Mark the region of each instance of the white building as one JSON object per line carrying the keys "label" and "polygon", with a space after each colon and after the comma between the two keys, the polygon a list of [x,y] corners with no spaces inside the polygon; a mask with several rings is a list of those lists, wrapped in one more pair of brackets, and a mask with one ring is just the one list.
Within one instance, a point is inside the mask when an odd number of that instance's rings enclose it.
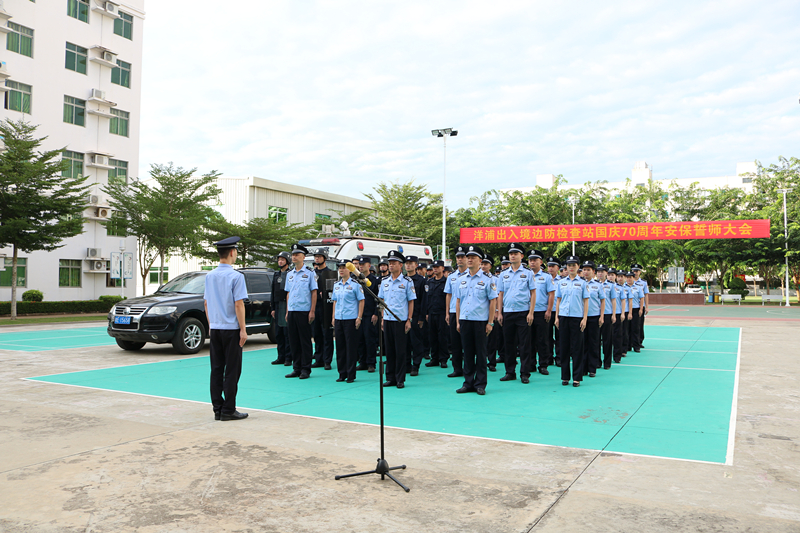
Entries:
{"label": "white building", "polygon": [[[220,177],[217,182],[222,191],[217,209],[229,221],[236,224],[243,224],[255,218],[268,218],[273,220],[306,225],[321,221],[336,219],[342,214],[349,214],[358,210],[374,211],[372,202],[342,195],[256,177],[244,178],[230,178]],[[164,274],[168,279],[187,272],[213,268],[216,263],[196,258],[184,258],[175,255],[168,260]],[[150,270],[146,293],[153,293],[158,287],[158,276],[161,263],[157,261]],[[138,294],[144,293],[140,286]]]}
{"label": "white building", "polygon": [[[6,42],[0,53],[0,89],[4,94],[4,105],[0,112],[0,119],[22,120],[39,126],[35,136],[47,138],[42,149],[66,149],[63,156],[70,161],[70,174],[88,176],[91,193],[86,201],[84,233],[65,241],[57,251],[20,254],[19,293],[28,289],[42,290],[46,300],[79,300],[96,299],[103,294],[122,294],[122,289],[109,276],[110,252],[119,252],[122,244],[134,257],[134,277],[136,270],[136,239],[122,236],[119,229],[103,227],[102,223],[112,216],[101,189],[110,180],[127,180],[129,171],[138,167],[144,0],[107,1],[87,0],[32,1],[28,0],[0,0],[0,37]],[[6,264],[0,275],[0,300],[10,300],[11,248],[0,249],[0,265]],[[128,281],[125,295],[134,296],[135,283]]]}

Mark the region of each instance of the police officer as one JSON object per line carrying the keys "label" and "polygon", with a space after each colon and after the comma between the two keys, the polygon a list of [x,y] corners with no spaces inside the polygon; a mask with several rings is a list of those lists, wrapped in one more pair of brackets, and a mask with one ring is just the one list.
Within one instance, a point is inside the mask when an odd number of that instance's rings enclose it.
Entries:
{"label": "police officer", "polygon": [[410,368],[410,376],[417,376],[419,372],[419,368],[424,357],[423,328],[423,322],[424,318],[423,309],[424,287],[425,279],[417,273],[418,261],[418,256],[409,255],[405,257],[405,267],[409,278],[412,280],[416,297],[413,316],[411,318],[411,329],[407,345],[407,363]]}
{"label": "police officer", "polygon": [[[550,346],[548,354],[555,354],[555,365],[560,367],[560,353],[559,330],[555,325],[557,301],[554,295],[551,311],[551,316],[549,325],[548,342]],[[560,266],[560,260],[554,256],[550,256],[547,260],[547,269],[555,289],[557,282],[562,278],[559,274]]]}
{"label": "police officer", "polygon": [[644,280],[640,278],[642,267],[640,264],[634,264],[631,269],[634,275],[634,284],[639,286],[642,290],[644,296],[640,303],[639,324],[639,335],[640,349],[644,348],[643,342],[645,337],[644,327],[645,317],[649,310],[649,290],[648,283]]}
{"label": "police officer", "polygon": [[433,262],[433,276],[427,279],[425,286],[424,311],[429,328],[429,334],[431,350],[431,361],[425,364],[426,367],[439,366],[446,369],[449,356],[447,338],[449,334],[446,321],[447,311],[445,289],[447,279],[444,275],[444,261],[437,260]]}
{"label": "police officer", "polygon": [[574,387],[579,387],[583,376],[583,348],[584,332],[587,322],[589,293],[586,282],[577,276],[580,259],[576,256],[569,256],[566,261],[567,276],[557,281],[556,289],[556,327],[559,328],[560,340],[561,369],[562,385],[568,385],[570,377],[570,359],[572,359],[572,378]]}
{"label": "police officer", "polygon": [[600,329],[604,323],[605,317],[606,296],[602,284],[595,279],[596,271],[594,262],[588,260],[583,262],[582,269],[583,276],[586,283],[589,296],[589,302],[586,327],[584,331],[584,347],[583,374],[588,373],[589,377],[595,377],[597,369],[601,364],[600,351]]}
{"label": "police officer", "polygon": [[[380,314],[377,307],[375,298],[365,292],[364,307],[361,326],[358,330],[360,338],[359,345],[359,365],[356,370],[366,370],[371,373],[375,371],[377,355],[378,335],[378,322]],[[379,281],[373,272],[370,256],[359,256],[359,270],[369,281],[369,286],[363,289],[377,295],[379,288]]]}
{"label": "police officer", "polygon": [[[497,305],[495,315],[492,320],[494,324],[492,331],[487,340],[487,366],[489,371],[496,372],[497,358],[498,354],[501,362],[505,360],[505,345],[503,335],[503,329],[498,320],[498,315],[500,308],[499,304]],[[498,279],[492,270],[494,264],[494,260],[490,254],[484,252],[484,256],[481,262],[481,268],[487,275],[491,276],[496,286]]]}
{"label": "police officer", "polygon": [[291,259],[291,255],[287,251],[282,251],[278,255],[276,259],[279,269],[274,275],[272,281],[272,310],[271,314],[276,323],[276,336],[278,357],[271,363],[274,365],[282,364],[286,366],[291,366],[292,362],[291,351],[288,338],[288,330],[286,326],[286,299],[285,282]]}
{"label": "police officer", "polygon": [[449,276],[445,287],[446,301],[449,311],[446,321],[450,330],[450,342],[453,366],[453,372],[447,377],[459,377],[464,375],[463,370],[463,348],[460,334],[457,328],[456,301],[457,299],[456,289],[458,288],[460,278],[467,274],[467,267],[465,247],[460,244],[455,250],[454,255],[456,259],[457,269]]}
{"label": "police officer", "polygon": [[616,320],[616,291],[615,284],[608,279],[610,269],[604,264],[597,264],[597,280],[602,286],[605,296],[605,305],[603,318],[603,322],[600,328],[600,341],[602,349],[603,365],[603,369],[610,369],[612,359],[613,341],[613,327]]}
{"label": "police officer", "polygon": [[641,350],[641,329],[640,322],[642,305],[644,305],[645,296],[642,286],[635,283],[635,275],[633,271],[626,273],[627,282],[630,292],[630,302],[631,314],[629,343],[634,352],[639,353]]}
{"label": "police officer", "polygon": [[205,280],[204,305],[210,331],[210,360],[211,364],[210,385],[211,401],[216,420],[229,421],[247,418],[248,413],[241,413],[236,410],[236,398],[242,363],[242,349],[248,337],[246,330],[244,300],[248,298],[244,275],[233,268],[238,255],[238,247],[239,237],[230,237],[214,243],[217,248],[220,261],[218,267],[207,274]]}
{"label": "police officer", "polygon": [[617,278],[622,277],[615,268],[610,268],[608,274],[608,281],[614,284],[614,308],[615,318],[612,330],[612,344],[613,346],[612,355],[614,363],[620,363],[622,355],[622,346],[623,348],[622,338],[623,324],[626,317],[623,306],[623,298],[625,294],[624,287],[618,283]]}
{"label": "police officer", "polygon": [[389,275],[388,264],[388,259],[385,257],[381,257],[379,261],[378,269],[379,271],[377,276],[379,279],[383,279]]}
{"label": "police officer", "polygon": [[534,249],[528,253],[528,263],[534,279],[536,288],[536,299],[534,309],[534,321],[531,331],[531,362],[536,369],[536,357],[538,352],[538,371],[543,375],[550,375],[547,367],[553,363],[552,349],[547,337],[551,333],[550,328],[551,319],[553,314],[551,310],[554,302],[555,288],[552,276],[542,269],[544,256],[542,251]]}
{"label": "police officer", "polygon": [[358,355],[358,331],[362,324],[362,318],[365,306],[365,299],[361,284],[351,278],[347,260],[342,260],[337,263],[338,274],[341,279],[335,283],[332,291],[333,313],[332,325],[335,331],[336,345],[337,367],[339,378],[335,381],[353,383],[356,377],[356,366]]}
{"label": "police officer", "polygon": [[313,327],[314,335],[314,355],[315,361],[311,368],[319,368],[323,367],[327,370],[332,370],[333,352],[333,332],[332,320],[333,303],[331,297],[332,288],[337,278],[337,274],[327,267],[328,254],[324,248],[318,248],[314,253],[314,260],[315,274],[317,278],[318,292],[316,307],[316,316],[320,319],[315,322]]}
{"label": "police officer", "polygon": [[460,393],[476,392],[480,395],[484,395],[487,382],[487,339],[494,325],[493,319],[495,315],[497,299],[497,288],[492,276],[482,271],[481,262],[484,254],[478,246],[470,245],[466,251],[469,270],[459,280],[456,292],[457,328],[461,337],[464,353],[463,363],[464,385],[455,392]]}
{"label": "police officer", "polygon": [[[424,311],[421,309],[422,332],[423,354],[423,358],[430,361],[431,357],[430,352],[431,352],[430,339],[429,324],[426,319]],[[417,273],[423,278],[423,289],[429,277],[432,277],[433,273],[432,264],[427,265],[421,264],[417,268]]]}
{"label": "police officer", "polygon": [[533,272],[521,263],[526,251],[520,243],[510,243],[508,247],[508,256],[511,262],[511,267],[501,272],[497,286],[499,295],[497,305],[501,308],[498,312],[498,321],[502,323],[504,328],[505,343],[507,347],[505,361],[505,374],[499,381],[507,381],[516,380],[516,369],[517,349],[520,356],[520,375],[522,383],[529,383],[529,377],[535,362],[531,363],[530,333],[534,318],[534,311],[536,296],[536,288]]}
{"label": "police officer", "polygon": [[622,304],[622,313],[624,317],[623,325],[621,333],[622,347],[621,357],[626,357],[627,353],[630,349],[630,327],[632,319],[631,301],[631,288],[627,283],[627,271],[618,271],[617,277],[618,285],[618,290],[621,294]]}
{"label": "police officer", "polygon": [[405,258],[398,250],[389,250],[388,257],[390,274],[380,282],[379,297],[383,299],[391,312],[383,311],[383,324],[385,339],[384,347],[386,352],[386,381],[383,386],[395,386],[399,389],[403,389],[406,373],[406,349],[407,335],[410,330],[416,296],[412,278],[402,275],[402,269]]}
{"label": "police officer", "polygon": [[287,325],[293,362],[293,371],[284,377],[305,379],[310,378],[312,358],[312,347],[311,343],[312,331],[318,294],[318,287],[316,277],[312,269],[304,265],[305,257],[309,250],[302,245],[297,243],[292,245],[292,261],[294,268],[288,271],[285,286],[287,294]]}

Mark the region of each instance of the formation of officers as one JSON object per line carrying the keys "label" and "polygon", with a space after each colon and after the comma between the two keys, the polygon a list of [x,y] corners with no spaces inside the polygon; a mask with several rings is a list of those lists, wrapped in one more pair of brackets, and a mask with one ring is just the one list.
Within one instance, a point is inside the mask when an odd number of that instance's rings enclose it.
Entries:
{"label": "formation of officers", "polygon": [[[437,260],[427,267],[414,256],[404,256],[399,250],[391,250],[375,269],[366,255],[338,262],[336,272],[327,267],[328,254],[322,249],[311,252],[299,243],[277,257],[280,269],[273,278],[273,314],[277,322],[278,358],[271,364],[293,367],[287,378],[309,379],[313,368],[333,369],[334,348],[339,382],[354,383],[357,371],[374,372],[380,345],[386,360],[386,387],[405,388],[406,376],[418,376],[422,365],[432,368],[453,368],[447,377],[464,379],[457,392],[485,395],[489,373],[503,367],[502,383],[519,379],[526,385],[535,373],[547,376],[552,365],[560,367],[561,385],[579,387],[585,376],[595,378],[600,367],[607,370],[630,352],[644,349],[644,320],[648,310],[648,285],[640,276],[642,265],[634,264],[628,272],[569,255],[563,263],[535,249],[527,251],[521,243],[511,243],[495,271],[493,258],[476,245],[460,245],[454,251],[456,270]],[[304,264],[307,255],[314,255],[314,269]],[[385,308],[376,302],[385,301]]]}

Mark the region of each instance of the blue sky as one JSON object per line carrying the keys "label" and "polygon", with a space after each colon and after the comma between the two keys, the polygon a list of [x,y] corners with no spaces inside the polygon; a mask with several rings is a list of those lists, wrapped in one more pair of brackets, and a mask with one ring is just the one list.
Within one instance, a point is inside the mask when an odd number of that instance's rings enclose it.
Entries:
{"label": "blue sky", "polygon": [[467,207],[470,198],[492,188],[532,186],[537,174],[562,174],[572,183],[625,180],[637,159],[652,164],[657,179],[734,175],[736,162],[757,159],[768,165],[781,156],[800,156],[800,11],[796,1],[652,2],[415,2],[274,2],[228,2],[149,0],[145,24],[140,175],[145,176],[150,164],[171,162],[203,171],[215,169],[230,177],[258,176],[361,198],[376,182],[414,179],[436,193],[442,190],[442,140],[431,137],[430,129],[452,127],[460,131],[447,148],[448,208]]}

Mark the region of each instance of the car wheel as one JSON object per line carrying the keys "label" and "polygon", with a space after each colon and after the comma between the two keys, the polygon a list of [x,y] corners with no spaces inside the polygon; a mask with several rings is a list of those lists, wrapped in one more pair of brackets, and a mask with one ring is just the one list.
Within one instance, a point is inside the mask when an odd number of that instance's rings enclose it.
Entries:
{"label": "car wheel", "polygon": [[143,342],[130,341],[119,339],[115,339],[118,346],[125,350],[132,351],[136,351],[141,349],[147,343]]}
{"label": "car wheel", "polygon": [[172,342],[174,349],[181,354],[192,354],[196,353],[204,346],[205,338],[205,329],[202,323],[198,319],[189,317],[191,318],[185,318],[179,322],[174,336]]}
{"label": "car wheel", "polygon": [[277,344],[277,320],[274,320],[271,324],[269,329],[267,332],[268,338],[271,344]]}

